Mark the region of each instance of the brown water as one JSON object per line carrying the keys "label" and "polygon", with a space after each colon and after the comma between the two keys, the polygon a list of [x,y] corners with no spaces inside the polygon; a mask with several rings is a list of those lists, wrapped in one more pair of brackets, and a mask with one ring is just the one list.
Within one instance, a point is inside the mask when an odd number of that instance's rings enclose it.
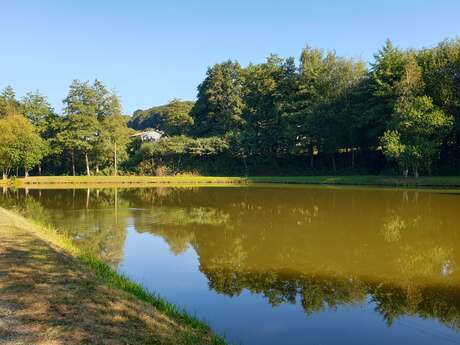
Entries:
{"label": "brown water", "polygon": [[0,205],[21,210],[27,216],[54,225],[74,238],[77,244],[88,248],[117,269],[173,302],[204,319],[218,332],[238,344],[460,344],[460,192],[290,186],[257,186],[253,187],[221,187],[120,189],[6,190],[0,198]]}

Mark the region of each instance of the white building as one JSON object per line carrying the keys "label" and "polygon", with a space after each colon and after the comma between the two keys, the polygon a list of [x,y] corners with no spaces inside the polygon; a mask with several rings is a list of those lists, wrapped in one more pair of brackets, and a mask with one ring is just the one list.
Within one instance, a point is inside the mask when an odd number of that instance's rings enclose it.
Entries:
{"label": "white building", "polygon": [[162,138],[165,135],[164,132],[157,130],[152,130],[154,129],[150,130],[149,130],[142,132],[137,133],[130,136],[130,137],[135,138],[133,137],[138,137],[143,141],[148,141],[155,142]]}

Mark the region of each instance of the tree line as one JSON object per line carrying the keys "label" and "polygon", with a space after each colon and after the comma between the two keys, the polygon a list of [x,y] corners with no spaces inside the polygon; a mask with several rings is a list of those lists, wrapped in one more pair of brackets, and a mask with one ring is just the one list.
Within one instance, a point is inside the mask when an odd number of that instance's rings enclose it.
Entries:
{"label": "tree line", "polygon": [[[314,172],[321,164],[334,173],[338,170],[336,159],[341,158],[341,169],[355,169],[357,160],[366,171],[409,174],[454,173],[459,164],[460,140],[460,40],[445,40],[433,48],[417,50],[405,50],[395,47],[389,39],[376,54],[374,62],[368,66],[362,61],[341,57],[335,53],[309,47],[303,48],[297,65],[294,58],[283,58],[271,54],[264,63],[250,65],[244,68],[237,61],[227,61],[210,67],[203,82],[198,87],[197,100],[189,111],[182,111],[181,122],[189,124],[179,129],[177,118],[172,119],[157,108],[135,112],[131,122],[142,128],[142,122],[155,127],[154,119],[166,121],[175,129],[173,135],[221,138],[231,156],[245,163],[252,161],[264,162],[309,161],[309,172]],[[158,145],[151,145],[150,156],[158,156]],[[169,146],[177,147],[177,140]],[[374,169],[377,162],[379,169]]]}
{"label": "tree line", "polygon": [[127,147],[131,131],[127,126],[127,118],[123,116],[119,97],[97,79],[92,84],[76,80],[70,85],[67,97],[63,101],[64,106],[62,115],[58,115],[51,106],[46,97],[38,92],[30,92],[18,101],[13,90],[10,86],[5,88],[0,96],[0,167],[4,178],[11,174],[18,175],[20,169],[27,178],[31,169],[36,168],[37,174],[41,174],[44,167],[46,174],[70,174],[75,175],[81,171],[83,165],[85,174],[98,173],[103,169],[110,170],[112,174],[117,174],[118,162],[126,160],[127,156]]}
{"label": "tree line", "polygon": [[[328,172],[381,173],[413,174],[454,174],[460,165],[460,39],[443,41],[434,47],[417,50],[396,48],[389,39],[376,54],[371,64],[307,46],[301,52],[299,60],[271,55],[264,62],[243,67],[236,61],[226,61],[209,67],[204,79],[198,87],[196,102],[174,99],[168,104],[134,112],[132,117],[122,116],[119,97],[97,80],[93,83],[74,81],[70,87],[62,115],[57,115],[42,94],[30,93],[17,102],[11,88],[7,88],[0,97],[1,139],[0,167],[6,175],[18,167],[26,172],[35,167],[45,167],[47,173],[117,173],[119,161],[123,172],[151,174],[174,173],[193,170],[214,174],[283,173],[310,174]],[[155,143],[128,139],[131,129],[142,130],[151,128],[163,131],[166,137]]]}

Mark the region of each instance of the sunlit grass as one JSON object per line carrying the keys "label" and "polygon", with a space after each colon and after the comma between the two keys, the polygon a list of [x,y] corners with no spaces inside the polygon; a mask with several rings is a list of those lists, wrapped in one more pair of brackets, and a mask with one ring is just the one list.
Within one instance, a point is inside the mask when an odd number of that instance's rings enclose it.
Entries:
{"label": "sunlit grass", "polygon": [[432,177],[406,178],[395,176],[383,176],[363,175],[341,176],[254,176],[242,177],[240,176],[232,177],[182,175],[178,176],[46,176],[23,178],[12,180],[8,182],[2,181],[3,184],[8,183],[18,186],[32,186],[36,185],[45,186],[56,186],[101,185],[107,187],[121,185],[136,185],[134,186],[164,184],[172,185],[176,184],[181,185],[234,184],[279,183],[280,184],[318,184],[341,185],[391,186],[402,187],[406,186],[419,187],[449,187],[451,188],[460,187],[460,176],[440,176]]}

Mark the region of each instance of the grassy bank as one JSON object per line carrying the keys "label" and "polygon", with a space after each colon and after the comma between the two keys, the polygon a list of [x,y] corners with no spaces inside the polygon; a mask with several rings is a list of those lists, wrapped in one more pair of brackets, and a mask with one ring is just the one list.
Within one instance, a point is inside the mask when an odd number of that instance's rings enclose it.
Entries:
{"label": "grassy bank", "polygon": [[3,183],[16,185],[20,186],[25,185],[79,185],[84,184],[99,185],[120,185],[124,184],[129,185],[172,184],[215,184],[238,183],[245,183],[247,179],[239,177],[216,177],[184,175],[184,176],[106,176],[37,176],[25,178],[20,178],[12,180],[3,181]]}
{"label": "grassy bank", "polygon": [[299,184],[313,184],[336,185],[350,185],[373,186],[408,187],[430,187],[453,188],[460,187],[460,176],[436,177],[423,177],[415,178],[411,177],[407,178],[390,176],[356,175],[355,175],[353,176],[304,176],[282,177],[250,177],[246,178],[251,182],[260,183],[276,183]]}
{"label": "grassy bank", "polygon": [[14,180],[3,181],[3,183],[11,184],[19,186],[50,185],[48,186],[77,185],[127,185],[146,186],[160,184],[194,184],[198,185],[215,184],[241,184],[264,183],[295,184],[317,184],[340,185],[386,186],[399,187],[427,187],[456,188],[460,187],[460,176],[407,178],[388,176],[374,176],[366,175],[344,176],[264,176],[242,177],[185,176],[166,176],[162,177],[150,176],[45,176],[36,177],[22,178]]}
{"label": "grassy bank", "polygon": [[[22,308],[20,312],[13,313],[11,324],[4,329],[0,326],[0,338],[14,337],[21,333],[20,329],[13,333],[9,330],[15,325],[19,328],[43,328],[34,332],[37,337],[44,332],[50,337],[68,344],[86,343],[117,344],[195,344],[224,345],[225,341],[212,333],[207,324],[120,274],[98,259],[75,246],[70,239],[58,233],[52,228],[33,223],[14,213],[0,208],[0,261],[1,271],[7,273],[0,276],[0,307],[6,306],[27,305],[24,301],[30,300],[30,308]],[[74,338],[76,333],[81,339],[74,342],[63,340]],[[22,313],[25,313],[23,320],[15,320]],[[28,342],[34,337],[25,332]],[[53,316],[52,308],[59,308],[58,312]],[[41,321],[26,323],[35,318]],[[36,338],[33,343],[39,343]],[[37,307],[37,300],[41,301]]]}

